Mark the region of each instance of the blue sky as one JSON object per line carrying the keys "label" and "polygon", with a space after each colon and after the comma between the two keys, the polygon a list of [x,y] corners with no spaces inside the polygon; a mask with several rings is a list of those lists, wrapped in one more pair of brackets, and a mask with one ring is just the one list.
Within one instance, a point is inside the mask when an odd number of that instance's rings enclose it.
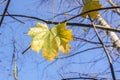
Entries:
{"label": "blue sky", "polygon": [[[0,35],[0,80],[14,80],[13,75],[13,65],[12,58],[14,51],[13,44],[14,42],[15,48],[15,55],[17,59],[18,75],[19,80],[60,80],[62,79],[61,75],[64,77],[77,77],[81,75],[83,74],[81,73],[87,74],[91,74],[95,76],[96,76],[95,73],[99,73],[104,72],[104,71],[109,72],[108,63],[107,59],[105,56],[103,49],[97,49],[82,53],[79,54],[68,58],[62,58],[64,59],[59,58],[55,60],[52,62],[47,61],[43,58],[41,57],[41,53],[39,54],[31,50],[28,50],[24,55],[20,54],[29,46],[32,39],[31,37],[27,36],[27,33],[31,27],[34,27],[36,22],[39,22],[36,20],[30,19],[17,17],[15,18],[19,19],[25,23],[25,24],[19,22],[9,17],[6,17],[3,23],[1,28],[0,26],[0,33],[2,33],[2,35]],[[11,14],[20,14],[33,16],[48,20],[52,20],[52,0],[47,2],[42,4],[42,6],[40,0],[12,0],[9,7],[8,12]],[[75,7],[79,6],[79,4],[77,3],[73,3],[73,5],[71,1],[66,2],[63,0],[64,4],[63,3],[59,9],[59,6],[60,0],[55,0],[54,11],[54,15],[67,11]],[[73,53],[79,52],[88,48],[91,48],[96,46],[96,45],[88,43],[83,42],[75,40],[70,43],[72,47],[70,54],[75,54]],[[77,27],[72,26],[72,27],[69,26],[67,27],[73,30],[73,35],[77,36],[78,37],[84,38],[86,33],[84,31],[83,33],[83,28]],[[92,29],[91,31],[90,29],[89,33],[90,34],[86,36],[87,39],[91,39],[95,34]],[[71,20],[73,22],[89,23],[90,22],[86,19],[82,22],[82,19]],[[60,21],[65,20],[66,16],[61,16],[54,19],[56,21]],[[73,14],[68,16],[67,17],[70,17],[79,13],[79,9],[76,9],[76,10],[68,14]],[[104,74],[105,75],[100,75],[97,77],[102,77],[111,78],[111,76],[109,73],[108,75]],[[0,5],[0,13],[1,15],[4,7],[5,7],[4,4]],[[116,63],[113,65],[118,68],[114,69],[116,70],[120,70],[119,69],[120,64]],[[89,63],[90,61],[99,60],[100,58],[101,60],[95,63]],[[120,74],[119,72],[115,74],[117,78],[120,78]],[[69,55],[62,55],[59,57],[64,57]],[[98,41],[96,38],[92,40],[94,41]],[[119,19],[119,18],[116,19],[116,24]],[[54,26],[49,24],[48,24],[49,27]],[[108,40],[104,37],[104,41]],[[107,5],[109,4],[105,4],[105,6]],[[111,25],[115,25],[114,23]]]}

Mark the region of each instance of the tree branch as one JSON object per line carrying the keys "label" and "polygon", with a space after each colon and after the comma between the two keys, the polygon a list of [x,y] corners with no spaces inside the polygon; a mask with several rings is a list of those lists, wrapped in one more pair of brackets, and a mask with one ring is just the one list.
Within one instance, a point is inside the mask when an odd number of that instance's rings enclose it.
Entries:
{"label": "tree branch", "polygon": [[111,9],[115,9],[120,8],[120,6],[117,6],[113,7],[108,7],[96,9],[90,10],[79,14],[68,19],[61,22],[66,22],[76,18],[81,16],[85,14],[97,11],[106,10]]}
{"label": "tree branch", "polygon": [[[108,0],[108,1],[112,7],[116,7],[117,5],[112,1],[114,0]],[[115,9],[112,11],[116,12],[120,17],[120,9]]]}
{"label": "tree branch", "polygon": [[[33,19],[38,20],[44,22],[48,24],[58,24],[62,22],[54,22],[42,19],[37,17],[25,15],[17,14],[11,14],[9,15],[4,15],[6,16],[10,16],[21,17]],[[72,26],[86,27],[88,27],[93,28],[91,24],[87,24],[77,23],[69,23],[68,21],[67,25]],[[96,28],[104,30],[112,31],[116,32],[120,32],[120,30],[118,29],[111,28],[107,28],[103,26],[98,25],[94,25],[96,26]],[[1,14],[0,16],[2,16]]]}
{"label": "tree branch", "polygon": [[106,54],[109,64],[110,67],[113,80],[117,80],[116,79],[113,66],[112,64],[112,60],[108,51],[106,47],[102,41],[103,40],[99,37],[101,36],[99,35],[93,22],[92,21],[93,28],[94,26],[94,31],[95,31],[98,38]]}
{"label": "tree branch", "polygon": [[1,26],[3,21],[6,13],[7,11],[11,0],[8,0],[7,4],[4,10],[2,17],[0,21],[0,28]]}
{"label": "tree branch", "polygon": [[60,79],[63,80],[68,80],[77,79],[75,80],[83,79],[94,80],[99,80],[95,78],[91,78],[83,77],[77,77],[75,78],[70,78]]}
{"label": "tree branch", "polygon": [[[104,47],[100,46],[98,47],[94,47],[82,50],[72,54],[62,57],[62,56],[55,59],[62,59],[72,57],[79,54],[89,51],[102,48]],[[111,45],[109,46],[105,46],[107,47],[111,47]]]}

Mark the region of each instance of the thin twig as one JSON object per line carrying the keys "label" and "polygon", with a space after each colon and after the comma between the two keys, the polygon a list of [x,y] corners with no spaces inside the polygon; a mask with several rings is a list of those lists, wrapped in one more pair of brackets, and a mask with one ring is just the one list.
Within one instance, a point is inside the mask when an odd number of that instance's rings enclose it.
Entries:
{"label": "thin twig", "polygon": [[0,2],[0,4],[2,4],[7,1],[5,0],[4,0]]}
{"label": "thin twig", "polygon": [[16,57],[15,53],[16,51],[15,42],[13,42],[13,63],[14,65],[13,69],[14,67],[13,71],[14,79],[17,80],[18,80],[18,74],[17,76],[18,72],[17,74],[18,70],[17,70]]}
{"label": "thin twig", "polygon": [[[62,56],[55,59],[62,59],[69,58],[82,53],[93,50],[102,48],[104,47],[100,46],[98,47],[94,47],[82,50],[69,55],[62,57]],[[107,47],[111,47],[111,45],[109,46],[105,46]]]}
{"label": "thin twig", "polygon": [[7,11],[11,0],[8,0],[8,1],[4,10],[2,17],[0,21],[0,28],[1,26],[3,21],[6,13]]}
{"label": "thin twig", "polygon": [[23,24],[24,24],[26,23],[18,19],[11,15],[10,14],[7,10],[7,14],[13,19]]}
{"label": "thin twig", "polygon": [[26,52],[30,49],[31,45],[23,51],[22,54],[26,54],[24,53]]}
{"label": "thin twig", "polygon": [[[37,17],[25,15],[17,14],[9,14],[12,16],[21,17],[33,19],[37,20],[42,21],[48,24],[58,24],[62,22],[54,22],[45,20]],[[67,25],[72,26],[86,27],[88,27],[93,28],[91,24],[86,24],[78,23],[74,23],[70,22],[70,24],[68,21]],[[107,30],[116,32],[120,32],[120,30],[118,29],[110,28],[106,28],[102,26],[98,25],[95,25],[97,29],[98,28],[103,30]],[[10,15],[6,15],[4,16],[8,16]],[[2,16],[1,14],[0,16]]]}
{"label": "thin twig", "polygon": [[[110,54],[109,54],[108,50],[104,44],[95,26],[95,25],[91,17],[90,17],[90,15],[88,15],[89,18],[90,19],[91,23],[93,26],[94,27],[94,30],[98,38],[98,39],[102,46],[106,54],[109,64],[111,71],[112,78],[113,80],[116,80],[115,73],[114,73],[114,69],[112,64],[112,60]],[[83,1],[84,2],[84,1]],[[84,4],[85,4],[85,3]]]}
{"label": "thin twig", "polygon": [[63,80],[70,80],[77,79],[75,80],[83,79],[87,80],[85,79],[90,80],[98,80],[100,79],[93,78],[81,77],[78,77],[74,78],[70,78],[60,79]]}
{"label": "thin twig", "polygon": [[102,39],[100,37],[99,33],[97,31],[95,26],[93,22],[92,21],[93,28],[94,26],[94,31],[95,31],[98,38],[106,54],[109,64],[110,67],[113,80],[117,80],[116,79],[113,66],[112,64],[112,60],[108,51],[106,47],[102,41]]}
{"label": "thin twig", "polygon": [[66,20],[65,20],[61,22],[66,22],[76,18],[85,14],[97,11],[106,10],[111,9],[115,9],[120,8],[120,6],[115,6],[117,7],[108,7],[95,9],[84,12],[70,18]]}
{"label": "thin twig", "polygon": [[14,57],[14,79],[17,80],[18,80],[17,71],[16,59],[15,54]]}

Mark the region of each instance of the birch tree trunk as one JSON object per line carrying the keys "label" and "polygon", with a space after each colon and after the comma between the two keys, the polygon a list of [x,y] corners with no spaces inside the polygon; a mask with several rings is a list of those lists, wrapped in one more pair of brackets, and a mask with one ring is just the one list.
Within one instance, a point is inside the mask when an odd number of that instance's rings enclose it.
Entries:
{"label": "birch tree trunk", "polygon": [[[120,54],[120,40],[116,33],[111,31],[108,31],[108,35],[109,35],[113,43],[113,46],[114,44],[117,49]],[[111,28],[111,26],[105,21],[107,20],[105,20],[99,15],[97,20],[103,25],[101,26],[104,26],[106,28]]]}
{"label": "birch tree trunk", "polygon": [[[116,7],[117,5],[112,1],[114,0],[108,0],[108,2],[109,2],[111,6]],[[120,9],[115,9],[112,11],[116,12],[120,17]]]}

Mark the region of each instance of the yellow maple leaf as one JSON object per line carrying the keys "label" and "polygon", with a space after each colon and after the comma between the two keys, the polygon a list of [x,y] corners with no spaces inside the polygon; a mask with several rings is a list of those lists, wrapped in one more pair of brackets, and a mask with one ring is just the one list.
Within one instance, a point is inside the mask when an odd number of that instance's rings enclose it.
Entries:
{"label": "yellow maple leaf", "polygon": [[[85,5],[83,6],[82,13],[92,10],[101,8],[102,6],[99,2],[99,0],[85,0]],[[87,14],[88,15],[93,19],[97,19],[96,18],[99,13],[98,11],[93,11],[95,12],[90,12],[83,15],[81,16],[85,18],[86,18]]]}
{"label": "yellow maple leaf", "polygon": [[67,54],[70,52],[71,46],[68,44],[66,44],[65,48],[62,46],[59,47],[59,49],[62,53]]}
{"label": "yellow maple leaf", "polygon": [[[47,26],[47,25],[39,23],[36,23],[36,28],[31,28],[29,32],[28,33],[29,36],[33,37],[33,39],[31,43],[31,49],[37,52],[38,54],[43,45],[44,41],[44,40],[46,37],[46,35],[49,30]],[[42,26],[41,27],[41,25],[42,25]]]}
{"label": "yellow maple leaf", "polygon": [[63,24],[59,24],[55,26],[52,30],[52,31],[56,37],[56,40],[58,44],[59,46],[60,44],[59,49],[64,53],[69,53],[70,47],[71,46],[68,46],[69,41],[73,40],[73,37],[71,33],[72,33],[72,30],[67,30],[66,27],[66,23],[61,23]]}
{"label": "yellow maple leaf", "polygon": [[73,40],[72,32],[71,30],[67,30],[66,27],[66,23],[59,24],[52,28],[53,29],[48,29],[47,25],[39,23],[37,23],[35,28],[31,28],[29,32],[28,31],[28,35],[32,37],[33,39],[31,43],[31,49],[37,52],[38,54],[39,52],[42,48],[42,56],[46,58],[47,60],[51,61],[55,58],[58,57],[58,49],[62,51],[64,53],[69,53],[71,47],[70,47],[69,43],[72,39]]}
{"label": "yellow maple leaf", "polygon": [[42,48],[42,53],[43,51],[42,56],[45,57],[47,60],[52,61],[54,58],[58,57],[58,47],[57,43],[53,34],[49,31],[48,35],[47,36],[44,40],[44,44]]}

